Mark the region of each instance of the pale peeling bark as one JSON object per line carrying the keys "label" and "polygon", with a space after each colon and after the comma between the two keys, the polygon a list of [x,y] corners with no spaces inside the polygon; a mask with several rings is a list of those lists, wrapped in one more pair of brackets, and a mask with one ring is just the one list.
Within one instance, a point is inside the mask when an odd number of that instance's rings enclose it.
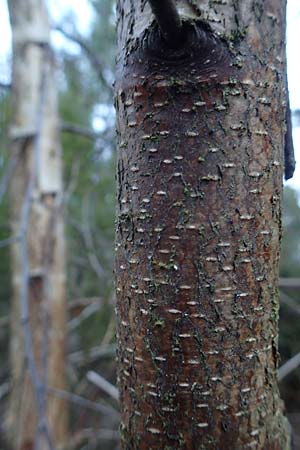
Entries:
{"label": "pale peeling bark", "polygon": [[255,0],[177,1],[179,11],[188,28],[196,25],[198,36],[190,37],[183,50],[175,52],[161,46],[147,1],[118,0],[118,40],[119,48],[116,89],[119,139],[117,228],[116,254],[119,381],[122,410],[123,449],[130,450],[212,450],[285,450],[289,448],[289,435],[277,384],[278,351],[277,346],[278,303],[277,288],[279,245],[281,230],[281,199],[285,121],[285,0]]}
{"label": "pale peeling bark", "polygon": [[[21,323],[20,296],[22,299],[22,284],[26,278],[26,269],[22,260],[24,256],[24,247],[21,240],[27,240],[28,288],[30,326],[33,337],[33,346],[35,362],[40,376],[46,370],[46,380],[50,388],[66,389],[65,356],[65,335],[66,327],[65,298],[65,245],[62,206],[62,174],[61,151],[59,133],[57,91],[55,76],[55,63],[50,43],[50,29],[45,3],[41,0],[11,0],[8,2],[13,35],[12,118],[11,132],[12,142],[12,152],[18,155],[18,164],[10,183],[11,230],[14,236],[21,235],[20,240],[12,246],[12,268],[13,286],[11,340],[12,389],[6,423],[8,438],[13,449],[28,450],[33,449],[37,431],[37,414],[36,393],[33,388],[24,351],[24,327]],[[50,433],[56,448],[63,448],[67,441],[67,409],[65,401],[49,396],[46,411]],[[24,223],[24,205],[29,202],[30,211],[28,221]],[[44,439],[38,449],[48,449]],[[31,181],[33,179],[31,195],[26,199]],[[20,229],[23,220],[24,234]]]}

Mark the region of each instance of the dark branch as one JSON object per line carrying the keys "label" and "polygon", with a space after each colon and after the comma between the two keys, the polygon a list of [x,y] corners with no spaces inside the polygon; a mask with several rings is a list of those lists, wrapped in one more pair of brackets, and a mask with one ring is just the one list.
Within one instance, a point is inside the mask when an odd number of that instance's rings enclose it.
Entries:
{"label": "dark branch", "polygon": [[150,5],[159,27],[161,31],[162,35],[168,46],[175,49],[181,47],[184,41],[184,34],[181,20],[175,5],[172,0],[149,0]]}
{"label": "dark branch", "polygon": [[20,236],[18,235],[5,239],[0,241],[0,248],[2,248],[10,245],[20,240]]}
{"label": "dark branch", "polygon": [[85,53],[98,75],[102,83],[110,90],[112,89],[112,86],[108,83],[103,74],[105,66],[99,57],[92,49],[84,39],[77,34],[73,34],[66,31],[63,27],[57,25],[53,28],[59,32],[67,39],[72,41],[81,47],[81,48]]}
{"label": "dark branch", "polygon": [[300,305],[291,297],[282,291],[280,293],[280,301],[282,304],[287,306],[293,313],[298,315],[299,317],[300,315]]}
{"label": "dark branch", "polygon": [[95,140],[101,137],[102,133],[98,133],[88,128],[78,125],[66,122],[63,122],[60,127],[60,128],[62,132],[76,134],[86,138],[94,141]]}
{"label": "dark branch", "polygon": [[278,380],[281,381],[288,375],[293,371],[299,367],[300,363],[300,353],[298,353],[290,359],[284,364],[279,368],[278,373]]}
{"label": "dark branch", "polygon": [[10,90],[11,88],[11,84],[2,82],[0,82],[0,89],[6,90]]}
{"label": "dark branch", "polygon": [[14,173],[16,167],[19,161],[19,154],[17,154],[13,153],[9,161],[8,162],[6,170],[2,177],[0,181],[0,202],[1,204],[3,198],[6,193],[9,184],[11,180]]}
{"label": "dark branch", "polygon": [[116,346],[113,344],[109,344],[109,345],[93,347],[88,352],[82,350],[69,354],[68,356],[70,363],[76,367],[81,367],[90,364],[95,361],[99,359],[110,358],[114,358],[116,353]]}
{"label": "dark branch", "polygon": [[48,387],[47,390],[49,394],[66,400],[83,407],[107,415],[111,414],[118,415],[118,411],[114,408],[108,405],[104,405],[103,403],[98,402],[96,403],[88,399],[82,397],[76,394],[62,390]]}
{"label": "dark branch", "polygon": [[300,278],[280,278],[279,281],[279,285],[278,283],[279,288],[284,289],[288,289],[292,290],[293,289],[295,290],[300,289]]}
{"label": "dark branch", "polygon": [[87,375],[86,376],[87,380],[94,384],[95,385],[102,390],[112,398],[118,402],[119,400],[119,393],[118,389],[99,374],[94,371],[88,371]]}
{"label": "dark branch", "polygon": [[285,146],[284,152],[285,166],[285,179],[287,180],[293,177],[294,172],[296,163],[295,162],[294,149],[292,131],[292,125],[289,98],[288,91],[287,93],[287,97],[286,118],[286,123]]}

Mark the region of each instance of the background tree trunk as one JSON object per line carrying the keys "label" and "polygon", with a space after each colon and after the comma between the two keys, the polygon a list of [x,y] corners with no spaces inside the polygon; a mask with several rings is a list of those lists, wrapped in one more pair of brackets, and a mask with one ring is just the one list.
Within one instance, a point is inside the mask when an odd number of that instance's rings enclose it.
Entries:
{"label": "background tree trunk", "polygon": [[[45,424],[41,422],[41,412],[44,407],[49,430],[56,447],[63,447],[67,440],[67,409],[64,401],[51,397],[47,403],[47,387],[64,389],[66,385],[65,366],[65,249],[63,215],[62,210],[63,197],[61,152],[58,128],[57,86],[54,74],[55,64],[50,43],[50,28],[45,3],[41,0],[10,0],[8,3],[13,36],[12,117],[11,133],[12,141],[12,153],[17,159],[18,163],[10,184],[11,226],[13,236],[19,237],[12,249],[13,295],[11,327],[11,351],[12,389],[7,420],[8,436],[14,449],[34,449],[35,438],[39,439],[38,449],[49,449],[49,444],[44,440]],[[35,364],[39,377],[39,384],[33,386],[32,375]],[[32,343],[33,356],[31,361],[29,349]]]}
{"label": "background tree trunk", "polygon": [[118,0],[118,40],[119,48],[116,89],[119,130],[117,250],[116,268],[118,301],[119,381],[122,409],[123,448],[128,450],[181,449],[237,449],[285,450],[289,448],[288,426],[283,414],[277,386],[278,259],[281,228],[281,197],[285,124],[285,0],[254,0],[234,1],[182,0],[177,2],[187,35],[184,46],[177,50],[168,49],[161,41],[148,3],[143,1]]}

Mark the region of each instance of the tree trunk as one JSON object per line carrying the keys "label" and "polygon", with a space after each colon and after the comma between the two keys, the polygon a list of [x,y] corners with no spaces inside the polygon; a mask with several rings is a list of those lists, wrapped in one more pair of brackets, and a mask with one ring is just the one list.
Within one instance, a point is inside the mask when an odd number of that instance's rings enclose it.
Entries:
{"label": "tree trunk", "polygon": [[283,415],[277,384],[278,264],[281,229],[281,200],[285,122],[285,0],[250,0],[236,1],[182,0],[177,2],[185,34],[184,45],[176,50],[169,48],[161,39],[148,2],[118,0],[118,52],[116,89],[119,139],[116,273],[118,301],[119,382],[122,408],[123,449],[132,450],[202,449],[209,450],[247,449],[284,450],[289,448],[288,425]]}
{"label": "tree trunk", "polygon": [[[65,402],[52,396],[47,399],[47,387],[62,389],[66,388],[65,359],[65,246],[62,207],[63,194],[61,152],[58,129],[57,87],[55,77],[55,64],[50,44],[50,29],[45,3],[41,0],[10,0],[8,3],[13,36],[12,113],[11,135],[12,139],[12,155],[18,162],[10,184],[11,230],[17,240],[12,247],[13,296],[12,304],[11,351],[12,389],[6,423],[9,442],[15,450],[34,449],[36,438],[38,450],[65,446],[67,439],[67,410]],[[53,445],[48,442],[52,435]]]}

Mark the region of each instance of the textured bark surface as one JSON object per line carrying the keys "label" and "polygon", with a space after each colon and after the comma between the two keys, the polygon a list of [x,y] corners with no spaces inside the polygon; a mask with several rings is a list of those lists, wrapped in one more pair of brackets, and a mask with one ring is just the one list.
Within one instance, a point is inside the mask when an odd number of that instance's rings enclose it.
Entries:
{"label": "textured bark surface", "polygon": [[276,371],[278,362],[277,339],[278,303],[277,288],[279,245],[281,230],[280,211],[285,123],[285,0],[198,0],[177,2],[189,36],[183,49],[176,51],[167,49],[160,40],[148,4],[144,1],[118,0],[118,30],[119,48],[116,89],[119,139],[116,260],[119,380],[122,409],[123,449],[130,450],[221,450],[236,449],[285,450],[289,448],[288,427],[282,412],[282,404],[278,392]]}
{"label": "textured bark surface", "polygon": [[[21,240],[12,246],[13,297],[12,301],[11,352],[12,389],[6,423],[8,436],[12,448],[20,450],[33,450],[37,431],[37,407],[36,396],[32,385],[24,352],[24,328],[21,323],[20,299],[22,295],[22,286],[28,275],[28,289],[30,324],[33,337],[33,347],[35,360],[40,376],[46,371],[46,380],[51,388],[66,389],[65,362],[65,253],[64,230],[62,210],[62,179],[61,152],[58,130],[58,110],[54,60],[50,45],[50,28],[44,2],[40,0],[9,0],[9,9],[13,35],[12,116],[11,134],[12,138],[12,153],[18,160],[10,185],[11,227],[13,236],[20,236]],[[65,402],[50,396],[47,406],[47,417],[52,437],[56,448],[63,447],[67,440],[67,408]],[[28,222],[24,221],[24,206],[27,202],[30,208]],[[28,199],[28,187],[33,178],[33,189]],[[24,253],[23,239],[27,241],[27,254]],[[44,443],[38,446],[39,450],[49,448]],[[27,260],[27,269],[24,265],[24,256]]]}

